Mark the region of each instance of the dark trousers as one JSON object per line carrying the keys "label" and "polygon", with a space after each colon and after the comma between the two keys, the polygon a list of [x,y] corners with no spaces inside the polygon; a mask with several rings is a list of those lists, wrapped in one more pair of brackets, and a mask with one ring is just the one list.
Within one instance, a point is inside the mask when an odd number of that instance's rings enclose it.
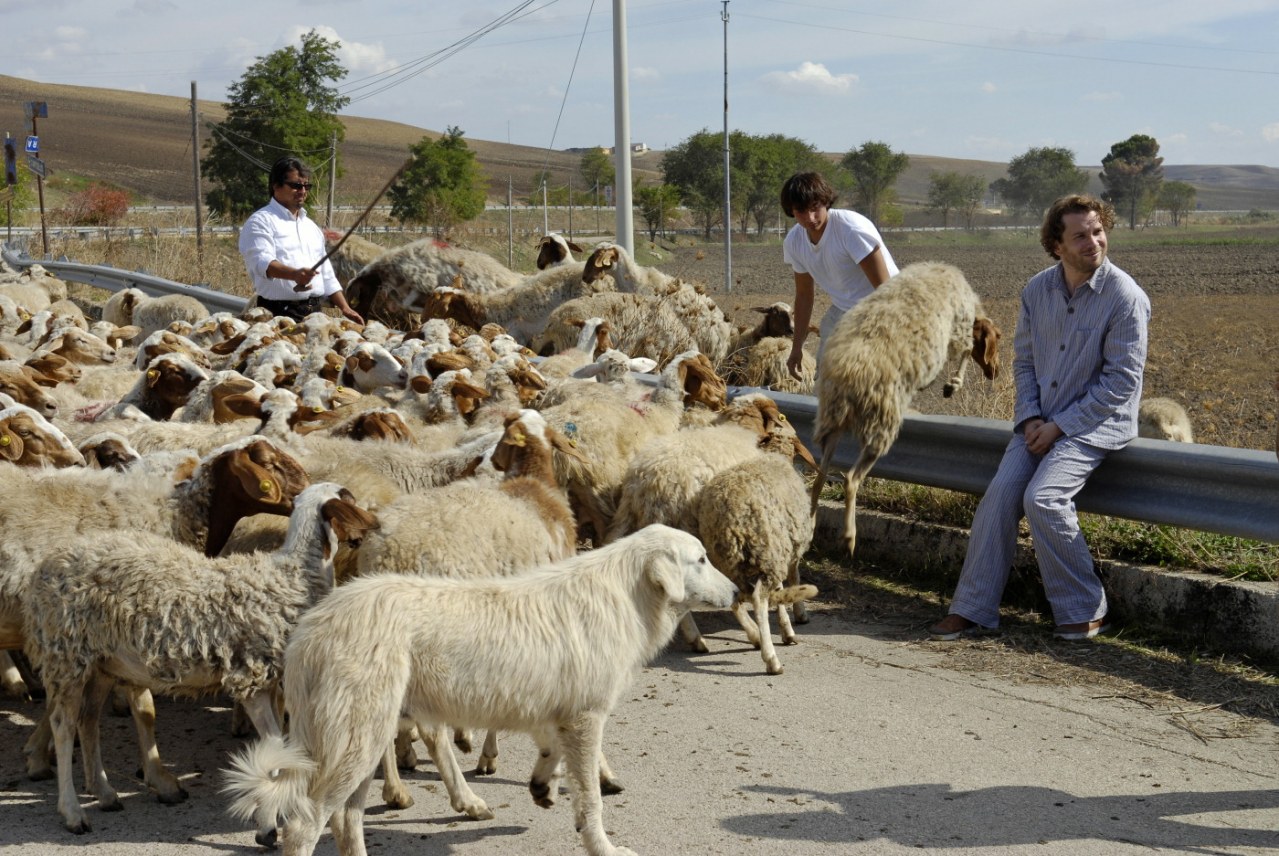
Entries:
{"label": "dark trousers", "polygon": [[276,316],[288,317],[294,320],[300,321],[313,312],[322,311],[322,298],[315,296],[309,298],[297,300],[273,300],[258,296],[257,305],[266,309]]}

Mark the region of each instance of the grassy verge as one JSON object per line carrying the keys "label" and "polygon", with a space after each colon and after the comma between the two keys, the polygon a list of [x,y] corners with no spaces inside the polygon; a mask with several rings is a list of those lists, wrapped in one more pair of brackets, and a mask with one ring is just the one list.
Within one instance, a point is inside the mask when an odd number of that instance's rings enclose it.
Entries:
{"label": "grassy verge", "polygon": [[[1081,527],[1095,555],[1119,561],[1214,574],[1229,578],[1261,582],[1279,582],[1279,551],[1274,544],[1235,537],[1081,512]],[[923,521],[968,528],[979,498],[964,493],[874,478],[869,478],[858,494],[859,507],[887,512]],[[835,483],[827,488],[822,496],[843,502],[843,485]]]}

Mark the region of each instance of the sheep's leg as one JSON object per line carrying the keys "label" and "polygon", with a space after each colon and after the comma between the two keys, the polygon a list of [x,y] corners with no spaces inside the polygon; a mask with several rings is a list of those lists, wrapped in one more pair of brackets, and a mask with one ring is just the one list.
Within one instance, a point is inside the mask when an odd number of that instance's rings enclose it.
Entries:
{"label": "sheep's leg", "polygon": [[855,466],[846,473],[845,484],[845,530],[844,537],[850,556],[854,553],[856,538],[856,499],[862,482],[881,453],[871,449],[869,442],[863,442],[862,449]]}
{"label": "sheep's leg", "polygon": [[237,702],[233,702],[230,731],[232,736],[242,738],[251,736],[252,730],[256,725],[244,709],[243,705]]}
{"label": "sheep's leg", "polygon": [[953,375],[943,386],[943,397],[950,397],[962,388],[968,364],[967,353],[969,349],[965,344],[964,340],[953,340],[948,349],[948,361],[957,361],[957,367]]}
{"label": "sheep's leg", "polygon": [[469,754],[473,749],[473,737],[470,729],[454,729],[453,741],[458,750],[464,753]]}
{"label": "sheep's leg", "polygon": [[752,594],[755,616],[759,630],[759,647],[768,675],[779,675],[783,673],[783,668],[775,652],[769,620],[769,592],[765,581],[762,577],[757,579]]}
{"label": "sheep's leg", "polygon": [[[779,631],[783,644],[788,645],[792,645],[797,644],[797,636],[791,622],[789,611],[786,604],[778,604],[777,609],[777,615],[779,627]],[[802,601],[793,605],[797,613],[799,606],[803,603]]]}
{"label": "sheep's leg", "polygon": [[562,755],[559,743],[552,733],[538,732],[532,735],[539,748],[539,755],[530,778],[529,789],[535,804],[543,808],[549,808],[553,806],[558,795],[559,783],[562,776]]}
{"label": "sheep's leg", "polygon": [[148,689],[126,685],[141,754],[144,781],[156,792],[158,800],[164,804],[177,804],[187,799],[188,795],[176,778],[162,763],[158,750],[155,737],[156,712],[152,695]]}
{"label": "sheep's leg", "polygon": [[58,794],[57,808],[69,830],[74,833],[81,834],[92,831],[75,788],[72,768],[77,726],[75,714],[81,709],[88,675],[78,678],[67,686],[47,684],[50,725],[53,735],[56,759]]}
{"label": "sheep's leg", "polygon": [[5,694],[12,697],[24,699],[29,698],[28,688],[21,675],[20,671],[8,651],[0,651],[0,686]]}
{"label": "sheep's leg", "polygon": [[416,727],[411,720],[401,718],[394,743],[396,760],[399,769],[410,770],[415,769],[418,763],[418,758],[413,743],[418,737]]}
{"label": "sheep's leg", "polygon": [[678,626],[682,637],[688,645],[691,651],[698,653],[708,653],[709,649],[695,621],[691,612],[686,612],[681,618]]}
{"label": "sheep's leg", "polygon": [[[324,829],[325,819],[323,815],[301,812],[289,817],[285,824],[283,834],[283,856],[311,856]],[[338,833],[336,828],[334,832],[336,837]]]}
{"label": "sheep's leg", "polygon": [[757,649],[761,647],[759,628],[755,620],[751,618],[748,611],[747,602],[743,600],[736,600],[732,607],[732,612],[745,632],[749,643]]}
{"label": "sheep's leg", "polygon": [[418,727],[432,760],[435,764],[450,798],[451,805],[454,810],[464,813],[473,819],[482,820],[492,819],[494,815],[483,800],[475,794],[466,781],[455,756],[449,738],[449,730],[447,726],[434,726],[428,729],[419,722]]}
{"label": "sheep's leg", "polygon": [[101,713],[113,690],[114,680],[95,671],[87,683],[81,703],[78,725],[80,736],[86,790],[95,793],[100,811],[108,812],[124,810],[116,791],[111,785],[103,765],[101,755],[100,722]]}
{"label": "sheep's leg", "polygon": [[624,791],[625,787],[619,780],[609,764],[602,750],[599,754],[599,783],[601,793],[605,795],[614,795]]}
{"label": "sheep's leg", "polygon": [[574,721],[559,729],[560,743],[565,757],[567,770],[573,793],[575,822],[589,856],[636,856],[631,850],[614,846],[608,839],[602,820],[602,802],[598,786],[604,715],[598,711],[580,714]]}
{"label": "sheep's leg", "polygon": [[342,856],[367,856],[364,840],[363,823],[365,801],[371,785],[372,775],[363,780],[348,798],[343,806],[333,813],[330,824],[336,840],[338,853]]}
{"label": "sheep's leg", "polygon": [[476,773],[482,775],[490,775],[496,772],[496,761],[499,753],[497,741],[498,733],[496,729],[489,729],[486,733],[479,757],[477,760]]}
{"label": "sheep's leg", "polygon": [[389,807],[399,809],[410,808],[414,803],[414,799],[400,777],[397,762],[398,755],[395,744],[389,744],[382,761],[383,777],[382,799]]}
{"label": "sheep's leg", "polygon": [[27,778],[36,781],[51,779],[55,774],[51,756],[51,748],[53,744],[53,734],[51,726],[48,706],[47,705],[33,732],[24,745],[23,752],[26,760]]}
{"label": "sheep's leg", "polygon": [[264,690],[256,693],[250,697],[236,704],[237,709],[242,709],[260,737],[277,736],[282,738],[283,734],[275,710],[273,694],[269,691]]}
{"label": "sheep's leg", "polygon": [[[782,630],[783,639],[786,644],[794,644],[795,638],[790,623],[789,616],[784,616],[779,612],[779,624]],[[800,600],[793,605],[795,623],[802,624],[808,623],[809,619],[806,601]],[[787,587],[799,586],[801,583],[799,565],[800,560],[796,559],[789,568],[786,583]],[[788,632],[791,640],[786,642]]]}

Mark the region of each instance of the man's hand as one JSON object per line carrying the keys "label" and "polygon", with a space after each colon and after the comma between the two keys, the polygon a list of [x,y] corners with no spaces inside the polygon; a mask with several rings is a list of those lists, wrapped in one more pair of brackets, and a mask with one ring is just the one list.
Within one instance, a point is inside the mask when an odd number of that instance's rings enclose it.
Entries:
{"label": "man's hand", "polygon": [[364,327],[365,321],[361,315],[351,307],[348,306],[340,309],[341,313],[347,318]]}
{"label": "man's hand", "polygon": [[803,379],[801,373],[802,364],[804,352],[801,344],[796,344],[793,348],[787,360],[787,368],[788,372],[795,380],[799,381]]}
{"label": "man's hand", "polygon": [[1024,436],[1027,448],[1032,454],[1041,455],[1046,454],[1058,438],[1064,436],[1064,432],[1054,423],[1036,419],[1028,421],[1024,430]]}
{"label": "man's hand", "polygon": [[289,278],[296,283],[293,289],[296,292],[301,292],[307,290],[311,281],[315,276],[317,272],[315,269],[303,268],[295,270]]}

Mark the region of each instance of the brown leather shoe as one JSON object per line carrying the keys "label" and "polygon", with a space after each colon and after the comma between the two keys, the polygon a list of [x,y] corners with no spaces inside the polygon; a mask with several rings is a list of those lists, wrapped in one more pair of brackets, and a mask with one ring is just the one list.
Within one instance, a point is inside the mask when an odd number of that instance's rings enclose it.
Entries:
{"label": "brown leather shoe", "polygon": [[985,627],[960,615],[952,613],[929,629],[930,638],[936,641],[953,641],[963,638],[972,638],[984,636],[997,636],[1000,632],[999,627]]}
{"label": "brown leather shoe", "polygon": [[1106,632],[1110,629],[1108,617],[1104,617],[1087,622],[1057,625],[1053,634],[1055,638],[1070,641],[1086,640]]}

